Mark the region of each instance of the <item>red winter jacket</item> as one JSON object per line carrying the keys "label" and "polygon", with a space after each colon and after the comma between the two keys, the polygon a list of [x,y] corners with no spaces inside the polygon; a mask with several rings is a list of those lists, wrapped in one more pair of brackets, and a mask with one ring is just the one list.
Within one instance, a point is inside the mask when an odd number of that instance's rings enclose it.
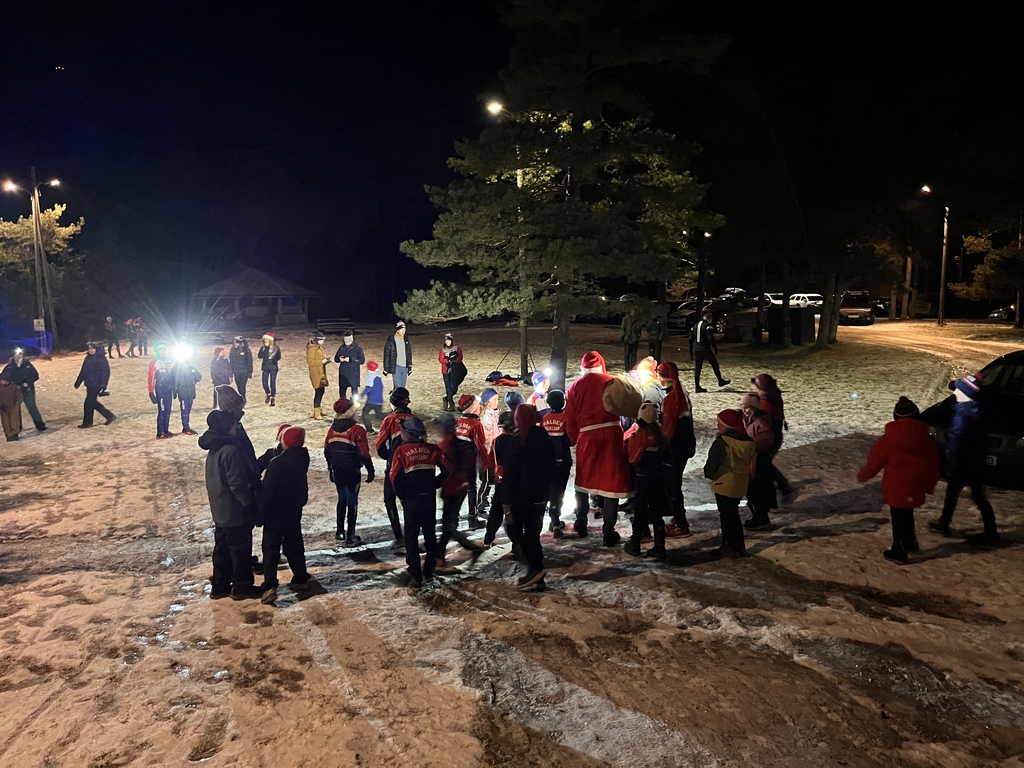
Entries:
{"label": "red winter jacket", "polygon": [[886,424],[884,433],[870,450],[867,461],[858,474],[858,481],[865,482],[884,469],[882,488],[885,502],[894,508],[909,509],[919,507],[924,503],[926,495],[933,492],[939,477],[939,456],[935,443],[929,435],[927,425],[915,418],[901,418]]}
{"label": "red winter jacket", "polygon": [[[463,361],[463,354],[461,348],[456,345],[450,348],[442,347],[439,352],[438,358],[441,368],[441,373],[446,374],[450,372],[450,366],[455,363]],[[449,360],[447,354],[453,351],[456,353],[453,359]]]}

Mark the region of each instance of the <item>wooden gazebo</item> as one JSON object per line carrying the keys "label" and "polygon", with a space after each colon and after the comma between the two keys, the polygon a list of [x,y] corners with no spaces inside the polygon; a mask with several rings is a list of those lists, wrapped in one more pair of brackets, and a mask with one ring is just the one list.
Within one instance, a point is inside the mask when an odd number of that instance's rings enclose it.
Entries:
{"label": "wooden gazebo", "polygon": [[308,324],[309,300],[317,296],[315,292],[251,267],[239,267],[231,277],[194,293],[192,297],[193,311],[203,317],[214,319],[235,320],[243,318],[261,318],[274,325]]}

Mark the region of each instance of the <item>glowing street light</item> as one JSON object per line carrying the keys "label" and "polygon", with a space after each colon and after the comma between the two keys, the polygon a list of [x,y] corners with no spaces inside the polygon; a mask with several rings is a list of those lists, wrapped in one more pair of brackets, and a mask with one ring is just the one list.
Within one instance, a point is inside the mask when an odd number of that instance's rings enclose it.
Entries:
{"label": "glowing street light", "polygon": [[504,108],[502,103],[497,101],[490,101],[486,107],[488,111],[493,115],[496,115],[503,111]]}
{"label": "glowing street light", "polygon": [[920,188],[920,191],[924,194],[931,194],[932,190],[930,186],[926,184]]}
{"label": "glowing street light", "polygon": [[[945,316],[944,309],[947,280],[948,240],[948,233],[950,208],[947,203],[944,208],[943,240],[940,279],[939,304],[937,318],[937,325],[945,325]],[[932,193],[932,188],[926,184],[921,187],[922,194],[929,195]]]}

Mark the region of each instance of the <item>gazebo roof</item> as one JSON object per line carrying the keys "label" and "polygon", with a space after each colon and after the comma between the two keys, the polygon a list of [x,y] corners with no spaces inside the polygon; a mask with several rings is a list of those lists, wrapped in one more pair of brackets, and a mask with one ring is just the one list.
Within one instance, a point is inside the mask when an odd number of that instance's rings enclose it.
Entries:
{"label": "gazebo roof", "polygon": [[250,267],[242,267],[237,273],[226,279],[193,294],[193,298],[240,298],[315,297],[316,293],[291,282]]}

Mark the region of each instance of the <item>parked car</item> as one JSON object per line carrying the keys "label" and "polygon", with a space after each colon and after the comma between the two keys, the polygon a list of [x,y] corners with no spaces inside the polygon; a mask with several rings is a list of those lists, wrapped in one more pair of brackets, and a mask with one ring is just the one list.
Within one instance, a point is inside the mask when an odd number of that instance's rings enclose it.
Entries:
{"label": "parked car", "polygon": [[798,293],[790,296],[790,306],[796,308],[805,308],[809,307],[816,308],[821,308],[823,304],[824,299],[821,294],[811,293]]}
{"label": "parked car", "polygon": [[[697,301],[687,301],[678,305],[675,310],[670,311],[668,317],[668,323],[670,330],[689,332],[699,319],[696,313]],[[716,332],[724,333],[729,324],[728,313],[736,307],[736,303],[717,299],[705,303],[704,312],[710,311],[713,315]]]}
{"label": "parked car", "polygon": [[875,317],[881,317],[888,318],[890,310],[891,297],[885,296],[881,297],[872,297],[871,302],[872,311]]}
{"label": "parked car", "polygon": [[993,311],[988,314],[988,319],[995,320],[1011,320],[1015,319],[1016,313],[1016,309],[1014,305],[1011,305],[1006,307],[1000,308]]}
{"label": "parked car", "polygon": [[784,294],[780,293],[766,293],[762,295],[762,306],[782,306],[784,302]]}
{"label": "parked car", "polygon": [[856,324],[871,325],[876,321],[873,313],[872,300],[867,292],[858,291],[844,293],[841,300],[838,322],[842,324]]}
{"label": "parked car", "polygon": [[[997,358],[981,370],[982,382],[980,401],[987,433],[984,482],[988,485],[1002,488],[1024,490],[1024,349]],[[929,425],[929,430],[938,445],[942,462],[943,477],[946,475],[946,435],[951,419],[955,397],[951,395],[944,400],[926,409],[919,418]],[[955,382],[950,382],[951,389]]]}

